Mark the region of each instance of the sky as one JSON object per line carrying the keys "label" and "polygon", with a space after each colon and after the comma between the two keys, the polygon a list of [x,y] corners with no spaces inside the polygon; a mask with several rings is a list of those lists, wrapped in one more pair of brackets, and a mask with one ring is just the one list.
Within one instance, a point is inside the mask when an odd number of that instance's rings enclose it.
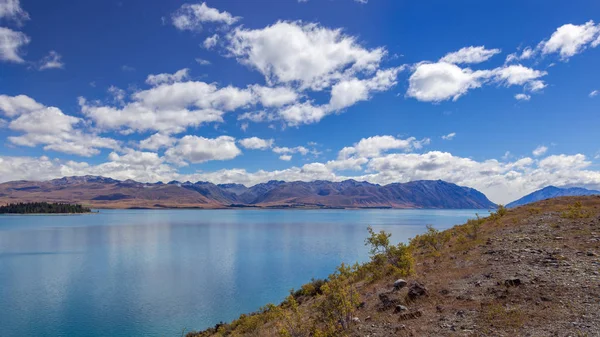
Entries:
{"label": "sky", "polygon": [[301,181],[353,179],[381,184],[427,179],[438,179],[478,189],[494,202],[506,203],[548,185],[600,188],[600,3],[596,1],[509,1],[293,0],[209,0],[205,2],[184,1],[104,0],[70,1],[0,0],[0,182],[19,180],[43,180],[76,175],[96,175],[147,182],[179,180],[252,185],[271,180]]}

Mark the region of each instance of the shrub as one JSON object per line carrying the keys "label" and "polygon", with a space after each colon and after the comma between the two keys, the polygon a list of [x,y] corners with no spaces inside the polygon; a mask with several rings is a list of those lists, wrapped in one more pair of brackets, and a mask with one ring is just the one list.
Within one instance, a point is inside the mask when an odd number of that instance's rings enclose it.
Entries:
{"label": "shrub", "polygon": [[329,328],[336,330],[338,326],[343,330],[348,329],[352,321],[353,314],[360,303],[359,293],[355,290],[352,280],[355,270],[351,267],[342,264],[334,274],[330,275],[327,283],[323,284],[321,288],[323,292],[322,299],[317,305],[318,310],[323,320]]}
{"label": "shrub", "polygon": [[277,325],[279,329],[279,335],[282,337],[300,337],[309,336],[310,331],[305,324],[303,315],[299,308],[299,304],[292,294],[285,301],[286,305],[286,309],[279,308],[275,309],[274,313],[277,320]]}
{"label": "shrub", "polygon": [[385,275],[389,275],[393,274],[399,276],[406,276],[411,274],[414,270],[414,261],[410,247],[402,243],[395,245],[390,244],[390,240],[391,234],[381,231],[378,233],[374,232],[372,228],[368,226],[368,231],[370,235],[365,241],[365,245],[370,245],[371,263],[364,266],[355,266],[356,274],[363,275],[365,271],[369,272],[371,276],[371,281],[375,281]]}
{"label": "shrub", "polygon": [[584,210],[582,204],[578,201],[573,204],[568,206],[568,210],[561,213],[561,217],[566,218],[573,219],[584,218],[588,218],[592,216],[592,212],[589,210]]}
{"label": "shrub", "polygon": [[432,254],[436,256],[440,255],[440,251],[446,244],[449,241],[451,236],[450,232],[441,232],[437,230],[430,225],[427,225],[427,231],[425,234],[414,236],[416,237],[410,240],[410,245],[415,247],[424,249]]}

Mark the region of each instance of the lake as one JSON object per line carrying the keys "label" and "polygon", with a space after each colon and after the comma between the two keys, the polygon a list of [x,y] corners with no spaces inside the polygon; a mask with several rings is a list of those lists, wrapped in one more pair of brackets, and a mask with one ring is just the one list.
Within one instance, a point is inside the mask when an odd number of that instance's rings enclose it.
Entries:
{"label": "lake", "polygon": [[367,261],[368,253],[364,243],[368,225],[391,232],[393,242],[404,241],[425,231],[426,223],[443,230],[486,210],[386,210],[101,210],[99,214],[81,215],[64,215],[0,216],[0,336],[42,335],[52,336],[180,336],[182,332],[209,327],[221,321],[229,321],[244,313],[254,311],[266,303],[279,303],[289,292],[314,278],[325,278],[342,262],[350,263]]}

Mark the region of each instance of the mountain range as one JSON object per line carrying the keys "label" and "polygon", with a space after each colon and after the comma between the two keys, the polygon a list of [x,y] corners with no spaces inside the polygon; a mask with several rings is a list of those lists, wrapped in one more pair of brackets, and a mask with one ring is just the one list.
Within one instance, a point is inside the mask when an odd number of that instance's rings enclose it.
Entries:
{"label": "mountain range", "polygon": [[275,208],[407,208],[488,209],[496,206],[482,193],[474,189],[438,180],[427,180],[381,185],[351,180],[338,182],[324,181],[303,182],[299,181],[289,182],[275,180],[249,187],[239,184],[215,184],[208,182],[183,182],[173,181],[166,183],[143,183],[131,180],[122,181],[98,176],[77,176],[44,181],[15,181],[0,184],[0,204],[19,202],[34,202],[38,201],[80,203],[97,208],[165,208],[180,207],[213,208],[248,207]]}
{"label": "mountain range", "polygon": [[529,194],[521,198],[506,205],[506,207],[511,208],[527,204],[546,199],[564,196],[575,196],[596,195],[600,195],[600,191],[593,190],[589,190],[584,188],[575,187],[569,188],[561,188],[553,186],[549,186]]}

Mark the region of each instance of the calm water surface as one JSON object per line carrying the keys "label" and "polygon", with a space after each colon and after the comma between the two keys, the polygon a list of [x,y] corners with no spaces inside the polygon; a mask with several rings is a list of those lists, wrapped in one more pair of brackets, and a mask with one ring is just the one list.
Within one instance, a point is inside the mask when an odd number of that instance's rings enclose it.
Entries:
{"label": "calm water surface", "polygon": [[393,241],[403,241],[424,231],[426,223],[442,229],[461,223],[482,210],[173,210],[103,210],[99,214],[63,216],[0,216],[0,336],[180,336],[183,330],[201,329],[257,309],[268,302],[279,303],[288,293],[289,289],[298,287],[312,278],[324,278],[342,262],[350,263],[367,260],[367,250],[363,243],[368,225],[391,232]]}

